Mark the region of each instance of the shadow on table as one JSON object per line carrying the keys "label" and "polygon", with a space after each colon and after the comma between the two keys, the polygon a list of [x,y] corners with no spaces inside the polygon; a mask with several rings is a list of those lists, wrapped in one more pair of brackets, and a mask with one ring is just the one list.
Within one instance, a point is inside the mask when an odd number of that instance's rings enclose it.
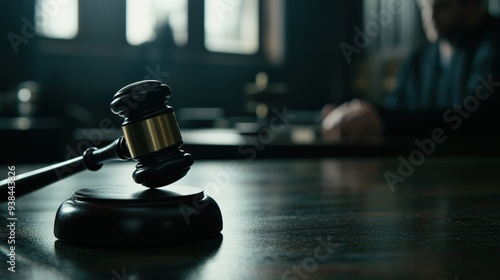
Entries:
{"label": "shadow on table", "polygon": [[61,272],[73,279],[114,279],[118,280],[127,279],[187,279],[193,277],[193,274],[216,254],[224,237],[220,234],[213,238],[201,240],[196,242],[185,243],[167,246],[152,247],[110,248],[90,248],[71,245],[57,240],[54,244],[56,256],[55,262]]}

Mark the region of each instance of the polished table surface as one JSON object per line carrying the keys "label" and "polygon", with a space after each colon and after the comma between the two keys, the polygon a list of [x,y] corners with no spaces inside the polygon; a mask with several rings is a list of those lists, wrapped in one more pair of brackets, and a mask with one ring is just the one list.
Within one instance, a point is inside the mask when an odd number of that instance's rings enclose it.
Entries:
{"label": "polished table surface", "polygon": [[[429,158],[412,172],[398,173],[399,160],[395,158],[290,159],[197,161],[188,175],[176,184],[201,187],[218,202],[223,215],[224,227],[221,236],[196,242],[149,248],[93,248],[69,245],[58,241],[53,234],[54,216],[59,205],[77,189],[91,186],[133,184],[131,174],[134,169],[133,163],[108,164],[99,171],[81,173],[16,200],[16,273],[7,271],[7,203],[0,203],[2,210],[0,279],[293,279],[500,279],[500,158]],[[405,180],[391,187],[386,180],[387,172],[405,176]],[[36,166],[17,166],[18,173]],[[100,228],[89,228],[90,232]]]}

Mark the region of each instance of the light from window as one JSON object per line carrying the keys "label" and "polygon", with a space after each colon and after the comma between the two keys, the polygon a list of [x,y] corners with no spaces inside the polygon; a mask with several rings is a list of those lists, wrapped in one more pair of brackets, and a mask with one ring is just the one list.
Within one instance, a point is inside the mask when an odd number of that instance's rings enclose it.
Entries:
{"label": "light from window", "polygon": [[259,47],[259,5],[258,0],[205,0],[205,45],[208,51],[244,54],[252,54],[257,52]]}
{"label": "light from window", "polygon": [[488,3],[490,15],[491,14],[495,16],[499,16],[500,14],[500,1],[496,0],[489,0]]}
{"label": "light from window", "polygon": [[[167,38],[174,41],[177,46],[182,46],[186,44],[188,39],[187,24],[187,0],[127,0],[126,7],[126,38],[129,44],[134,45],[138,45],[168,36],[173,38]],[[166,28],[170,27],[170,33]]]}
{"label": "light from window", "polygon": [[63,39],[73,39],[78,34],[78,0],[66,0],[62,1],[50,0],[36,0],[35,9],[35,22],[37,33],[42,36],[50,38]]}

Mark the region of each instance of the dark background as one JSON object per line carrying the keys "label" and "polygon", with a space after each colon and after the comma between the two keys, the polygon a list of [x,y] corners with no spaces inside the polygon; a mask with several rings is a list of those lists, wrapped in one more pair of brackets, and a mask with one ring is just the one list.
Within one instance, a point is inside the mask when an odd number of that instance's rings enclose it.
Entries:
{"label": "dark background", "polygon": [[[286,1],[286,41],[285,62],[281,65],[272,66],[261,49],[256,55],[240,55],[209,53],[203,46],[203,32],[197,32],[196,27],[190,26],[189,43],[183,48],[166,47],[161,60],[149,61],[142,46],[130,46],[125,40],[125,1],[119,0],[104,1],[92,0],[80,1],[79,6],[80,19],[78,36],[72,40],[49,39],[37,36],[19,47],[19,53],[15,54],[6,36],[10,31],[21,35],[22,17],[32,19],[34,15],[34,0],[9,1],[0,12],[1,23],[0,32],[2,36],[0,90],[5,91],[26,80],[35,80],[42,84],[47,99],[52,98],[50,103],[65,100],[75,102],[92,111],[97,120],[109,111],[108,106],[113,94],[124,85],[145,78],[147,65],[154,69],[158,65],[162,72],[170,72],[166,81],[175,92],[170,104],[175,107],[219,107],[224,109],[228,115],[238,115],[244,113],[243,85],[254,81],[256,73],[263,71],[268,72],[270,82],[283,82],[289,85],[289,107],[301,109],[319,109],[327,102],[334,87],[345,88],[348,80],[347,65],[338,45],[342,41],[352,41],[354,31],[350,27],[361,26],[361,1],[314,1],[298,0]],[[193,24],[203,25],[203,1],[189,1],[189,18],[196,18]],[[266,28],[262,17],[260,28]],[[57,108],[46,108],[51,114]]]}
{"label": "dark background", "polygon": [[[328,102],[340,103],[356,97],[376,101],[382,100],[392,87],[399,64],[405,55],[425,42],[415,1],[402,1],[402,13],[394,17],[361,53],[352,56],[352,63],[348,63],[339,46],[342,41],[354,46],[355,26],[364,29],[365,23],[373,19],[368,12],[386,10],[390,0],[361,1],[284,0],[283,62],[273,63],[264,49],[270,42],[266,33],[269,17],[273,16],[267,5],[269,0],[260,0],[260,49],[255,55],[241,55],[209,52],[203,45],[204,0],[188,0],[189,42],[182,48],[158,42],[137,46],[128,45],[125,36],[125,0],[91,0],[79,1],[79,30],[75,39],[64,40],[35,36],[25,44],[20,44],[17,55],[6,36],[11,32],[21,35],[25,17],[34,23],[35,0],[3,1],[0,15],[0,117],[1,162],[31,162],[61,160],[67,153],[59,147],[66,145],[75,146],[74,128],[98,128],[100,119],[110,118],[118,128],[121,120],[110,112],[109,105],[115,92],[125,85],[145,78],[148,74],[147,67],[170,73],[162,81],[171,86],[173,93],[170,103],[176,110],[194,107],[214,107],[223,109],[226,118],[252,116],[245,108],[244,85],[254,82],[257,72],[267,72],[270,83],[284,83],[288,88],[285,105],[289,110],[318,111]],[[12,118],[19,117],[16,107],[10,98],[20,83],[28,80],[36,81],[40,86],[36,113],[29,129],[24,131],[10,128]],[[161,54],[153,58],[151,53]]]}

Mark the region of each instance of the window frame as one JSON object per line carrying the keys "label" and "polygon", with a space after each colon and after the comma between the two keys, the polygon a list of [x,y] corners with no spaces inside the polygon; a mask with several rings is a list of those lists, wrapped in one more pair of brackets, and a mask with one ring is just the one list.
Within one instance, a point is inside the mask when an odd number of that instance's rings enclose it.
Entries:
{"label": "window frame", "polygon": [[[176,47],[169,51],[168,56],[177,62],[238,67],[259,67],[263,68],[281,66],[284,62],[277,64],[272,62],[265,50],[266,46],[266,14],[267,0],[259,0],[258,11],[259,32],[258,36],[259,40],[258,49],[254,54],[227,53],[210,51],[205,47],[204,13],[205,1],[195,0],[188,0],[188,39],[186,45]],[[111,2],[107,5],[113,5],[120,25],[114,36],[104,42],[86,25],[91,21],[105,22],[105,19],[96,18],[91,12],[96,1],[78,1],[78,31],[74,39],[63,39],[44,37],[40,36],[38,42],[41,52],[50,54],[79,55],[91,57],[108,57],[123,58],[141,46],[129,45],[126,39],[126,1]]]}
{"label": "window frame", "polygon": [[186,46],[183,47],[193,52],[199,54],[197,58],[211,64],[225,64],[234,65],[234,64],[251,66],[262,65],[268,65],[268,61],[264,54],[263,48],[264,48],[263,40],[265,39],[264,32],[264,0],[258,0],[258,39],[259,37],[258,50],[252,54],[247,54],[231,53],[210,51],[205,46],[205,1],[193,0],[188,0],[188,40]]}

